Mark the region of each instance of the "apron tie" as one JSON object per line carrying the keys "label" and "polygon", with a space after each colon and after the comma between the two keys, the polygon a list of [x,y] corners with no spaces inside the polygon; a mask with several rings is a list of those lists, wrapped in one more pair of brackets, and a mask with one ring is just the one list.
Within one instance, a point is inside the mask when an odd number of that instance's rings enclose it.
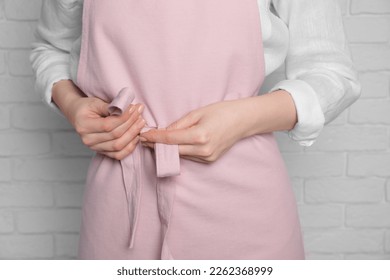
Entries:
{"label": "apron tie", "polygon": [[[165,241],[175,195],[175,184],[167,185],[163,184],[173,176],[180,175],[180,162],[178,145],[169,145],[161,143],[155,143],[154,148],[155,152],[157,184],[158,210],[162,224],[164,237],[163,238],[162,259],[172,259],[171,255]],[[134,244],[135,233],[137,225],[142,184],[141,182],[142,156],[140,145],[138,145],[132,154],[120,160],[128,204],[130,224],[130,235],[129,248],[133,248]],[[135,99],[135,94],[127,87],[123,87],[109,105],[108,109],[109,115],[121,115]],[[147,127],[141,131],[145,132],[153,128]]]}

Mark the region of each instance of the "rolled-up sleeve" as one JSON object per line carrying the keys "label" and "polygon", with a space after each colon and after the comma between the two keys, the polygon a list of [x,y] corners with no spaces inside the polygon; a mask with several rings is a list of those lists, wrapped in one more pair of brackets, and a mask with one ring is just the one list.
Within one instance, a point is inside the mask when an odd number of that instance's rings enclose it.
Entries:
{"label": "rolled-up sleeve", "polygon": [[40,94],[43,101],[54,111],[63,117],[64,115],[53,101],[51,92],[53,84],[58,81],[64,79],[71,79],[70,70],[70,53],[74,44],[81,34],[82,3],[78,0],[44,0],[42,5],[41,16],[38,22],[35,32],[36,39],[33,43],[30,55],[30,61],[36,78],[35,87],[35,91]]}
{"label": "rolled-up sleeve", "polygon": [[343,25],[341,12],[338,2],[334,0],[274,0],[273,4],[278,15],[288,27],[289,33],[289,49],[286,59],[286,80],[281,81],[274,86],[271,91],[282,89],[290,93],[296,106],[298,121],[294,128],[287,132],[289,136],[303,146],[309,146],[313,144],[326,124],[333,120],[344,110],[359,98],[361,90],[357,72],[352,62],[349,48]]}

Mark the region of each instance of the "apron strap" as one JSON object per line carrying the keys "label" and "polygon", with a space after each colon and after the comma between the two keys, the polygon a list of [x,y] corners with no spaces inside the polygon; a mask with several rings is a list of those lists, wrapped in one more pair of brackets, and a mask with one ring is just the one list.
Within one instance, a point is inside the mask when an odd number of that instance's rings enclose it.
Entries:
{"label": "apron strap", "polygon": [[[155,147],[156,165],[157,177],[164,177],[175,176],[180,174],[180,165],[179,150],[178,145],[169,145],[161,143],[156,143]],[[123,87],[119,92],[117,96],[113,99],[108,108],[110,115],[121,115],[128,106],[133,102],[136,94],[127,87]],[[144,133],[152,128],[144,128],[143,131]]]}
{"label": "apron strap", "polygon": [[162,177],[175,176],[180,174],[180,169],[179,150],[178,145],[168,145],[160,143],[156,143],[154,146],[156,158],[156,163],[157,177]]}
{"label": "apron strap", "polygon": [[114,99],[113,99],[109,105],[108,110],[110,114],[110,115],[114,115],[118,116],[124,113],[125,109],[127,109],[133,101],[135,98],[135,93],[128,88],[126,87],[121,89]]}
{"label": "apron strap", "polygon": [[[129,248],[133,248],[138,216],[141,191],[141,184],[139,178],[142,174],[139,174],[139,164],[142,164],[141,156],[141,151],[138,151],[138,155],[135,155],[134,164],[129,156],[121,160],[121,165],[126,191],[129,210],[130,228],[130,237]],[[159,143],[155,143],[155,149],[156,167],[157,177],[168,177],[178,175],[180,174],[180,162],[178,145],[170,145]],[[175,191],[173,190],[163,190],[160,183],[158,184],[159,204],[160,217],[163,217],[164,237],[165,242],[165,236],[168,229],[170,215]],[[134,100],[135,96],[134,92],[127,87],[121,89],[115,98],[111,102],[108,108],[109,114],[118,116],[122,114]],[[163,254],[167,258],[171,258],[169,253],[167,252]],[[150,130],[152,128],[144,128],[143,132]],[[161,207],[161,205],[170,205],[170,207]],[[128,174],[133,170],[134,170],[134,174]],[[137,154],[137,149],[133,152]]]}

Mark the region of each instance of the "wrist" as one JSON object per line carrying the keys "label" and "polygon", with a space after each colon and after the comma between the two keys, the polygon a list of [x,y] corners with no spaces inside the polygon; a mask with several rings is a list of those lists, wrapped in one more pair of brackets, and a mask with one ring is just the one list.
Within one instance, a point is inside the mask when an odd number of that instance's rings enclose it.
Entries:
{"label": "wrist", "polygon": [[263,95],[247,98],[245,109],[243,110],[245,127],[244,137],[252,136],[258,134],[266,133],[283,130],[289,130],[293,128],[297,122],[297,114],[295,104],[290,94],[286,91],[282,90],[271,92]]}
{"label": "wrist", "polygon": [[83,94],[73,82],[72,80],[60,80],[56,82],[55,82],[52,87],[52,99],[53,101],[66,116],[67,112],[70,105],[74,102],[83,97],[84,94]]}

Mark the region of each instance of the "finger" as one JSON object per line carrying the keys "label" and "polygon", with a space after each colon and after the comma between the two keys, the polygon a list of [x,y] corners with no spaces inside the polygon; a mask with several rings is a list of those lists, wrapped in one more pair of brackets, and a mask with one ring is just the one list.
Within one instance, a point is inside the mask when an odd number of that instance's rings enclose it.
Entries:
{"label": "finger", "polygon": [[[102,118],[101,117],[95,118],[90,118],[86,121],[88,121],[88,129],[85,133],[103,133],[110,132],[127,121],[128,118],[133,114],[139,115],[143,111],[144,105],[140,104],[135,104],[137,105],[131,105],[122,115],[118,116],[115,115],[109,116]],[[130,111],[133,106],[134,108],[130,113]]]}
{"label": "finger", "polygon": [[[179,146],[179,153],[181,158],[187,159],[193,161],[199,162],[201,163],[205,163],[209,164],[211,162],[203,159],[195,156],[185,155],[183,153],[183,146],[182,148],[180,144]],[[144,147],[150,148],[154,149],[154,143],[146,142],[141,142]],[[186,153],[188,152],[184,150],[184,153]],[[193,154],[195,153],[190,153]]]}
{"label": "finger", "polygon": [[[191,145],[179,145],[179,151],[180,157],[186,159],[202,163],[206,163],[210,164],[212,162],[209,160],[204,159],[202,156],[199,156],[199,148],[195,146]],[[143,146],[149,148],[154,149],[154,143],[146,142],[141,142]]]}
{"label": "finger", "polygon": [[[139,115],[140,114],[133,111],[125,122],[117,127],[112,131],[108,132],[92,133],[86,134],[82,137],[83,143],[89,146],[97,145],[97,144],[108,141],[117,139],[123,136],[129,130],[130,130],[133,125],[138,121],[144,119]],[[138,131],[137,134],[139,133]]]}
{"label": "finger", "polygon": [[125,146],[135,138],[139,136],[138,135],[143,127],[144,127],[145,123],[144,119],[141,116],[122,136],[116,139],[111,140],[103,142],[101,142],[90,147],[93,150],[97,151],[114,152],[119,151],[125,148]]}
{"label": "finger", "polygon": [[109,103],[103,101],[103,100],[97,98],[91,103],[91,107],[93,110],[93,112],[100,116],[105,117],[109,115],[108,106],[109,108]]}
{"label": "finger", "polygon": [[181,158],[182,158],[193,161],[201,163],[210,164],[210,162],[202,159],[200,158],[189,156],[181,156]]}
{"label": "finger", "polygon": [[[210,160],[205,159],[210,155],[206,151],[202,150],[202,146],[186,145],[179,145],[179,151],[180,157],[204,163],[210,163]],[[154,143],[148,142],[141,142],[144,147],[150,148],[154,149]]]}
{"label": "finger", "polygon": [[154,146],[155,144],[151,142],[146,142],[140,141],[143,146],[145,147],[154,149]]}
{"label": "finger", "polygon": [[98,152],[109,157],[117,160],[121,160],[133,152],[136,147],[136,146],[139,141],[139,137],[138,136],[134,139],[128,144],[125,148],[120,151],[116,152]]}
{"label": "finger", "polygon": [[[191,156],[204,157],[204,155],[202,153],[201,147],[200,146],[192,145],[178,145],[179,150],[179,154],[182,156]],[[145,142],[141,141],[141,144],[146,147],[150,148],[154,148],[155,143],[151,142]]]}
{"label": "finger", "polygon": [[198,144],[202,140],[196,128],[190,128],[186,129],[173,130],[159,129],[153,129],[141,134],[141,141],[160,143],[169,144]]}
{"label": "finger", "polygon": [[142,104],[138,104],[130,106],[129,106],[127,110],[125,110],[123,114],[119,116],[112,115],[105,118],[104,121],[106,122],[103,133],[106,132],[111,132],[128,120],[128,118],[132,116],[137,120],[138,116],[142,113],[144,109],[144,105]]}
{"label": "finger", "polygon": [[168,130],[175,130],[188,128],[196,124],[200,119],[200,114],[198,114],[195,112],[191,112],[179,120],[178,120],[173,123],[166,128]]}

